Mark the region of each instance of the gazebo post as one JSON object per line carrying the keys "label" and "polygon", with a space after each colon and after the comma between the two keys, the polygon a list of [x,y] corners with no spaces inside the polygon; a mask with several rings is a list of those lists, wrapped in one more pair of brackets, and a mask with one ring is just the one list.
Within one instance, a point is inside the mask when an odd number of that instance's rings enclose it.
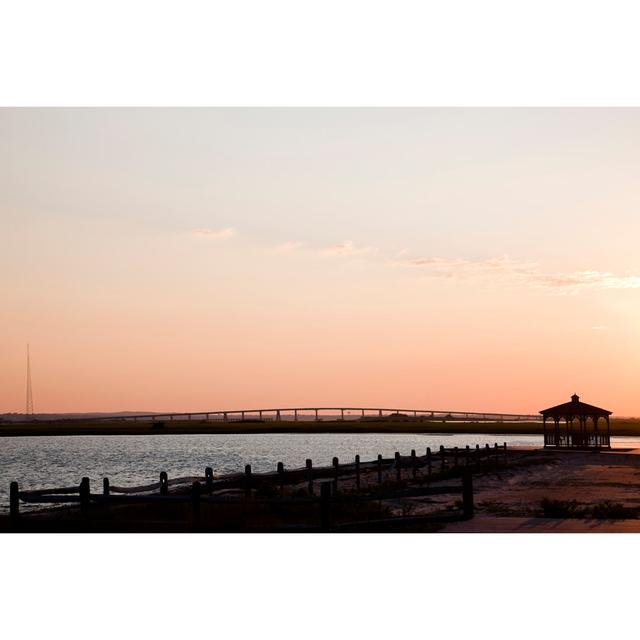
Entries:
{"label": "gazebo post", "polygon": [[546,416],[543,416],[543,437],[544,447],[547,447],[547,439],[546,424],[546,420],[547,420]]}
{"label": "gazebo post", "polygon": [[610,447],[610,425],[609,416],[606,416],[607,430],[607,447],[611,448]]}

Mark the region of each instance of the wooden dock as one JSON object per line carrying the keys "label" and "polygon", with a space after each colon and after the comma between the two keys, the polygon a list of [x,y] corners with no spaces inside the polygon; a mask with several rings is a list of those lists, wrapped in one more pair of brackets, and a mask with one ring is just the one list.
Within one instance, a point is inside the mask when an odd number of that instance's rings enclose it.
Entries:
{"label": "wooden dock", "polygon": [[[66,506],[64,513],[57,509],[56,521],[63,526],[66,513],[71,526],[92,530],[109,529],[108,522],[119,517],[126,518],[128,530],[136,530],[136,521],[142,530],[149,530],[149,521],[164,522],[159,531],[175,525],[179,530],[202,531],[322,531],[392,530],[399,525],[438,524],[472,518],[474,514],[473,495],[473,474],[508,464],[507,444],[492,446],[441,448],[433,453],[429,447],[421,456],[414,450],[407,456],[396,452],[394,457],[363,461],[357,455],[353,461],[342,463],[336,458],[327,467],[314,467],[311,459],[307,459],[304,467],[288,469],[280,462],[272,472],[254,474],[251,465],[246,465],[244,472],[218,476],[207,466],[203,476],[170,479],[165,471],[160,472],[158,482],[138,487],[117,486],[104,477],[100,493],[93,491],[88,477],[84,477],[77,486],[34,490],[21,490],[17,481],[10,484],[10,523],[14,530],[28,529],[35,516],[33,511],[21,511],[21,504]],[[437,496],[452,496],[445,504],[436,499],[434,509],[428,514],[412,515],[406,506],[417,500],[430,502]],[[37,520],[45,523],[47,511],[39,510]]]}

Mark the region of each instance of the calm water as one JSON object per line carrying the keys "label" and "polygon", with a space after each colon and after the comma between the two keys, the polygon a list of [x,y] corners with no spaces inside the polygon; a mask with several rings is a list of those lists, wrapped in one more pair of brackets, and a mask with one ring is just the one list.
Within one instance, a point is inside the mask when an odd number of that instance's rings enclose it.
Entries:
{"label": "calm water", "polygon": [[[275,470],[278,461],[282,461],[287,468],[303,467],[307,458],[311,458],[315,466],[329,465],[335,455],[343,462],[352,461],[357,453],[363,461],[376,459],[378,453],[391,458],[396,450],[407,456],[412,448],[422,455],[428,446],[435,451],[441,445],[462,447],[506,442],[510,445],[542,445],[542,437],[516,435],[412,434],[220,434],[212,435],[93,436],[16,437],[0,439],[0,511],[8,510],[8,488],[11,480],[17,480],[22,489],[30,489],[78,485],[83,475],[90,477],[94,490],[101,490],[103,477],[109,477],[113,485],[133,486],[156,482],[160,471],[167,471],[169,478],[204,474],[205,466],[212,466],[215,475],[242,471],[246,463],[256,472]],[[614,446],[638,445],[638,438],[612,438]]]}
{"label": "calm water", "polygon": [[237,434],[199,435],[18,437],[0,439],[0,510],[7,511],[9,482],[17,480],[21,489],[30,489],[78,485],[83,476],[89,476],[94,490],[101,491],[103,477],[109,477],[113,485],[134,486],[156,482],[160,471],[167,471],[169,478],[204,474],[205,466],[212,466],[215,475],[243,471],[246,463],[256,472],[274,471],[280,460],[287,468],[303,467],[307,458],[311,458],[315,466],[330,465],[334,456],[345,462],[353,460],[358,453],[363,461],[376,459],[378,453],[391,458],[396,450],[407,456],[413,448],[422,455],[428,446],[435,450],[442,444],[448,447],[503,442],[513,445],[542,445],[542,436],[440,435],[393,434]]}

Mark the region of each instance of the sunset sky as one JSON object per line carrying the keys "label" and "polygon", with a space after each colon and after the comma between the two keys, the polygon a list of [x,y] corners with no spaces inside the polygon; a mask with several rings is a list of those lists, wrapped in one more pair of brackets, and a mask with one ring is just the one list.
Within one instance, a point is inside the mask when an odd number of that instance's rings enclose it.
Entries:
{"label": "sunset sky", "polygon": [[572,392],[619,415],[640,415],[640,109],[5,109],[0,110],[0,412],[25,411],[25,345],[30,342],[35,411],[188,411],[286,406],[384,406],[423,409],[531,412],[568,400]]}

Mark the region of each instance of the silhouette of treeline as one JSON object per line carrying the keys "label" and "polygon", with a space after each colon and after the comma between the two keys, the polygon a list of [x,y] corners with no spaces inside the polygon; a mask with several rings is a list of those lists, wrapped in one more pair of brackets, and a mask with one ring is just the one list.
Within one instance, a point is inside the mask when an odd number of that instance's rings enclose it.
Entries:
{"label": "silhouette of treeline", "polygon": [[[537,422],[450,422],[389,418],[373,420],[358,420],[286,421],[278,422],[240,421],[228,422],[197,420],[179,420],[151,422],[115,421],[90,422],[39,421],[17,424],[6,422],[0,423],[0,436],[108,435],[183,434],[217,434],[290,433],[353,433],[484,434],[542,435],[542,424]],[[640,436],[640,418],[613,418],[611,422],[611,436]]]}

